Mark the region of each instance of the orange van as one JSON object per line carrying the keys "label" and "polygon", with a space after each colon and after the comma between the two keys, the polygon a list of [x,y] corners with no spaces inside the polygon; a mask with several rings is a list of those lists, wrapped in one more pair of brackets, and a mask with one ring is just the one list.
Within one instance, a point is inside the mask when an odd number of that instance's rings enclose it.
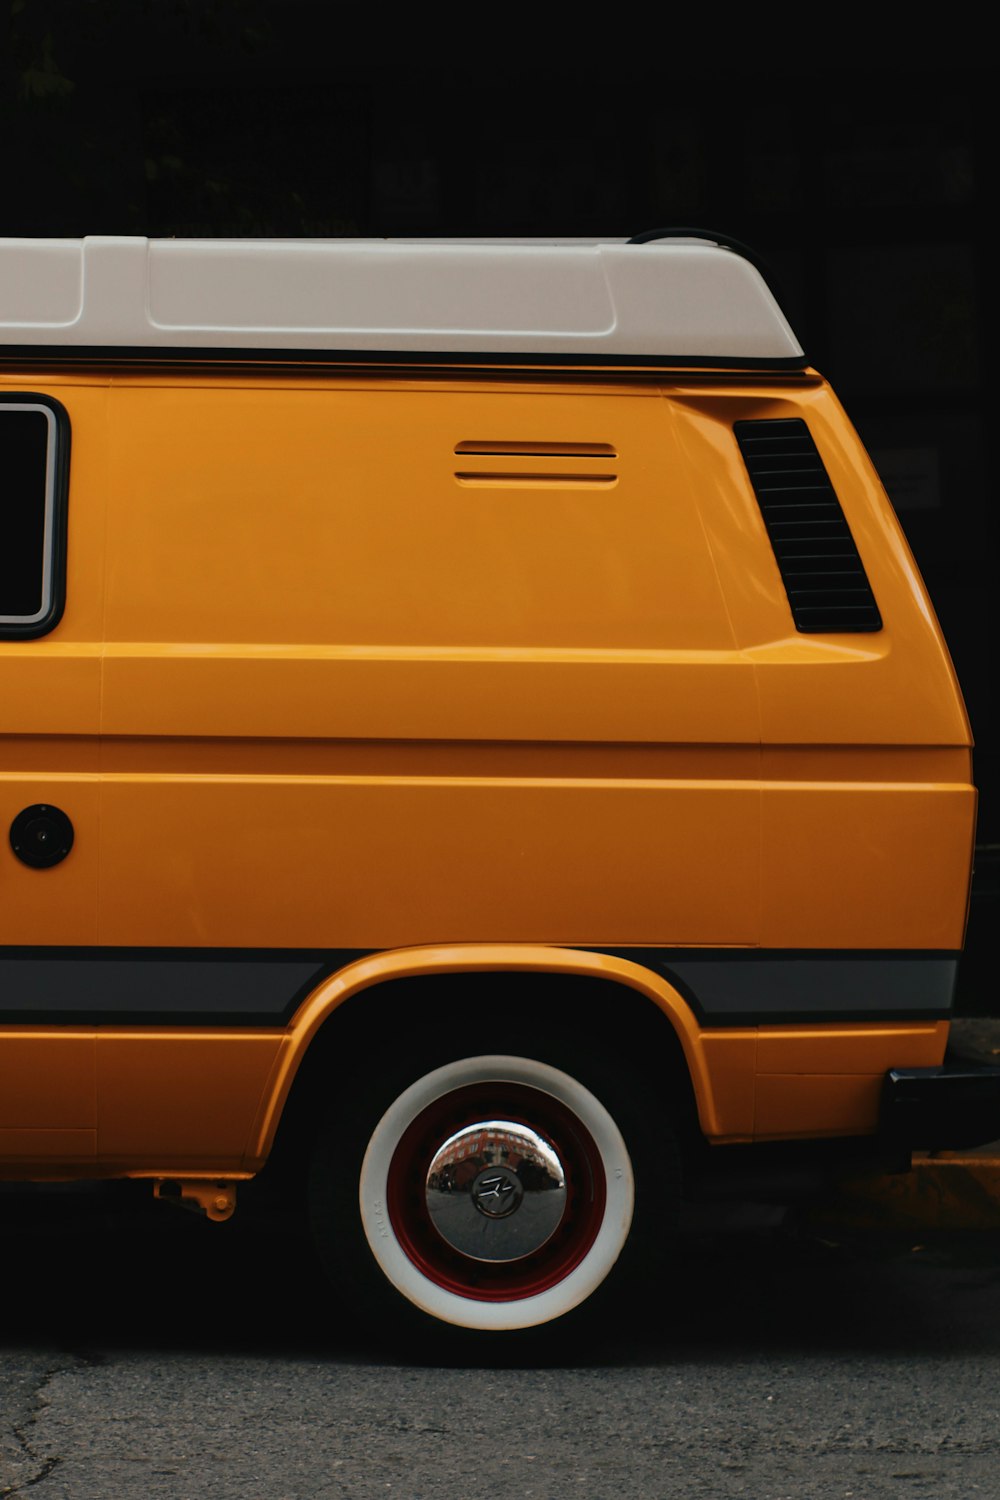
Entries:
{"label": "orange van", "polygon": [[881,483],[831,389],[809,364],[752,256],[721,235],[666,232],[631,242],[0,241],[0,820],[4,828],[0,917],[0,1175],[9,1179],[142,1178],[221,1221],[274,1153],[298,1170],[316,1243],[333,1279],[374,1315],[488,1332],[531,1328],[601,1303],[666,1237],[685,1184],[729,1144],[863,1140],[894,1153],[1000,1135],[1000,1073],[960,1073],[944,1061],[966,915],[975,814],[969,722],[933,611]]}

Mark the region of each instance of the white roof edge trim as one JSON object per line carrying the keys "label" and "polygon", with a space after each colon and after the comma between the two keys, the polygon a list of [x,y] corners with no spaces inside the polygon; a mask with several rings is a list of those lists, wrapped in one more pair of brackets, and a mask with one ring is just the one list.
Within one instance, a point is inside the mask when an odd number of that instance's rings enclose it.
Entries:
{"label": "white roof edge trim", "polygon": [[569,359],[612,358],[803,361],[803,351],[760,272],[739,254],[707,239],[676,239],[635,244],[620,241],[152,240],[135,237],[92,236],[76,240],[0,239],[0,344],[59,348],[220,349],[554,356]]}

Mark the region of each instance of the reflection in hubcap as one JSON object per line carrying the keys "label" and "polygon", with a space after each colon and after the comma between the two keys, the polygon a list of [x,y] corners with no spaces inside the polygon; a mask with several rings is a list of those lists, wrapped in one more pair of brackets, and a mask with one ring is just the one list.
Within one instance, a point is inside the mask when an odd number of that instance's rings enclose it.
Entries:
{"label": "reflection in hubcap", "polygon": [[489,1262],[509,1262],[533,1253],[549,1240],[563,1218],[566,1201],[565,1169],[551,1144],[524,1124],[496,1119],[474,1123],[448,1138],[436,1152],[428,1170],[425,1186],[427,1208],[436,1230],[452,1248],[473,1259]]}

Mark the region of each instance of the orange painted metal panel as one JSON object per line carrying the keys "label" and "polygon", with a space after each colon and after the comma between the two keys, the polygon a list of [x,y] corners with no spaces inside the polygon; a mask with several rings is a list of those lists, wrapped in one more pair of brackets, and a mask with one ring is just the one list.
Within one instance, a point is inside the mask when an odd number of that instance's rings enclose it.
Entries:
{"label": "orange painted metal panel", "polygon": [[757,1067],[760,1074],[799,1073],[811,1075],[883,1072],[895,1067],[932,1067],[941,1064],[947,1044],[949,1027],[947,1021],[923,1025],[870,1024],[788,1027],[763,1026],[758,1030]]}
{"label": "orange painted metal panel", "polygon": [[759,745],[759,729],[755,689],[750,667],[733,651],[680,652],[520,651],[510,648],[402,650],[207,644],[201,647],[111,642],[104,659],[104,727],[107,735],[388,740],[395,742],[523,742],[549,744]]}
{"label": "orange painted metal panel", "polygon": [[[282,735],[579,742],[758,743],[759,725],[752,669],[738,654],[701,524],[696,492],[680,484],[669,458],[667,409],[655,391],[496,389],[319,381],[304,390],[261,379],[233,390],[132,386],[115,394],[104,728],[113,734]],[[478,431],[498,445],[610,433],[618,482],[612,496],[587,487],[554,494],[519,481],[481,494],[456,481],[457,446]],[[136,505],[133,477],[138,465],[144,474],[142,505]],[[148,545],[154,515],[158,544]]]}
{"label": "orange painted metal panel", "polygon": [[95,1036],[92,1029],[5,1027],[0,1030],[0,1132],[13,1129],[60,1131],[94,1128],[96,1120]]}
{"label": "orange painted metal panel", "polygon": [[707,1091],[714,1105],[714,1113],[710,1119],[706,1116],[701,1120],[706,1138],[715,1143],[746,1141],[750,1137],[754,1112],[756,1055],[758,1034],[755,1027],[736,1029],[701,1030],[698,1037],[701,1065],[704,1071]]}
{"label": "orange painted metal panel", "polygon": [[95,1171],[96,1133],[93,1129],[57,1129],[0,1128],[0,1161],[5,1179],[62,1180],[93,1176]]}
{"label": "orange painted metal panel", "polygon": [[[109,586],[107,632],[110,641],[241,642],[435,647],[708,650],[731,650],[732,635],[699,518],[697,494],[678,479],[667,441],[663,404],[653,392],[597,393],[534,387],[507,393],[472,387],[442,395],[430,383],[397,390],[377,382],[319,380],[308,389],[290,390],[273,377],[206,392],[198,386],[116,387],[110,413]],[[614,447],[619,481],[613,490],[539,491],[521,485],[472,493],[454,477],[471,463],[455,446],[474,438],[532,443],[540,439],[606,440]],[[149,546],[155,516],[157,545]]]}
{"label": "orange painted metal panel", "polygon": [[100,1028],[97,1051],[99,1100],[98,1155],[111,1170],[154,1166],[170,1173],[199,1167],[221,1172],[241,1169],[251,1126],[280,1044],[280,1033],[242,1030],[135,1029]]}
{"label": "orange painted metal panel", "polygon": [[754,1140],[799,1139],[872,1134],[876,1131],[883,1073],[853,1074],[843,1075],[764,1075],[757,1078]]}
{"label": "orange painted metal panel", "polygon": [[80,735],[97,734],[99,729],[102,649],[100,643],[68,643],[53,650],[53,642],[0,642],[0,736],[41,735],[65,736],[79,743]]}
{"label": "orange painted metal panel", "polygon": [[103,791],[102,940],[107,943],[373,947],[388,948],[435,940],[614,944],[656,941],[753,943],[757,938],[758,798],[754,789],[708,783],[594,782],[428,778],[108,778]]}
{"label": "orange painted metal panel", "polygon": [[762,945],[770,947],[960,949],[964,938],[976,803],[972,787],[956,785],[793,783],[767,784],[762,798]]}

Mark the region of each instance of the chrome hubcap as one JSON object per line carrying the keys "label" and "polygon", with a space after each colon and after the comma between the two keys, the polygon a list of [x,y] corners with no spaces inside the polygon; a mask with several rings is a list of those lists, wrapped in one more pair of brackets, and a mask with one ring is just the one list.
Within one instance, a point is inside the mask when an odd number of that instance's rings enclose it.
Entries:
{"label": "chrome hubcap", "polygon": [[428,1212],[435,1229],[452,1248],[473,1259],[493,1263],[515,1261],[536,1251],[550,1239],[562,1220],[566,1204],[566,1174],[553,1145],[527,1126],[514,1122],[494,1119],[473,1123],[448,1138],[435,1153],[426,1176],[425,1189]]}

